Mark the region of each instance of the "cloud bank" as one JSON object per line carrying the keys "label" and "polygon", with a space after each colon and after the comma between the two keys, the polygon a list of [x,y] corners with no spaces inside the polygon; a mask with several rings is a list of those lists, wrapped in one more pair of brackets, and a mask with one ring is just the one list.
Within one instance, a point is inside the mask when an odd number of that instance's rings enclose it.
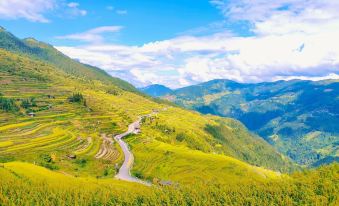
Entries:
{"label": "cloud bank", "polygon": [[53,11],[60,14],[64,14],[62,16],[74,17],[79,16],[83,16],[87,15],[87,11],[79,8],[80,4],[76,2],[71,2],[67,3],[63,0],[0,0],[0,19],[25,19],[32,22],[45,23],[50,22],[50,19],[46,17],[46,14],[50,13]]}
{"label": "cloud bank", "polygon": [[[318,0],[279,0],[272,2],[261,0],[242,0],[232,1],[214,0],[210,3],[217,7],[224,16],[226,22],[234,22],[245,21],[249,26],[252,36],[240,36],[228,31],[223,31],[204,36],[181,36],[168,40],[152,42],[139,46],[131,46],[99,43],[73,47],[56,47],[62,52],[83,62],[101,67],[111,74],[125,79],[139,86],[143,86],[154,83],[163,84],[175,88],[213,79],[220,78],[235,80],[241,82],[252,82],[271,81],[282,79],[300,78],[305,79],[338,78],[339,70],[339,43],[337,39],[339,35],[339,2],[335,0],[322,1]],[[98,39],[103,38],[100,33],[96,33]]]}
{"label": "cloud bank", "polygon": [[57,5],[55,1],[53,0],[31,0],[27,1],[21,0],[1,0],[0,3],[0,18],[5,19],[16,19],[23,18],[33,22],[40,22],[45,23],[50,21],[44,16],[45,12],[55,9]]}

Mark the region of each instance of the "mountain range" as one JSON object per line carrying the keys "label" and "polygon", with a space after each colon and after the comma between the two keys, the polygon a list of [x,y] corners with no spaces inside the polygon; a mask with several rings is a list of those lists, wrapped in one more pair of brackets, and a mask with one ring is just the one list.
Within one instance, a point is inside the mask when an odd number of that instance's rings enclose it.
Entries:
{"label": "mountain range", "polygon": [[[338,161],[339,157],[338,149],[339,141],[339,80],[310,81],[296,80],[271,82],[252,84],[244,84],[222,79],[169,91],[159,97],[173,102],[184,107],[198,111],[204,114],[210,114],[238,119],[250,130],[262,137],[281,152],[295,161],[299,164],[309,166],[318,166],[324,163]],[[157,94],[153,91],[150,95]]]}
{"label": "mountain range", "polygon": [[[2,28],[0,34],[0,205],[196,205],[282,205],[291,203],[295,205],[319,203],[335,205],[337,200],[333,195],[333,191],[337,188],[338,164],[334,164],[314,170],[304,170],[285,155],[279,152],[258,135],[251,132],[239,120],[212,115],[204,115],[166,101],[161,101],[143,94],[127,82],[109,75],[101,69],[78,62],[66,56],[50,45],[31,38],[19,39]],[[336,91],[335,83],[328,83],[321,89],[326,89],[326,101],[332,98]],[[206,97],[210,103],[218,99],[218,89],[214,88],[214,93]],[[326,111],[336,114],[335,102],[327,104]],[[325,131],[332,134],[333,125],[329,124]],[[202,92],[194,89],[195,101]],[[117,174],[125,171],[126,178],[118,178]],[[199,112],[207,104],[195,107]],[[173,92],[165,99],[174,100]],[[162,92],[153,94],[164,94],[167,90],[160,86]],[[286,102],[287,97],[281,97],[281,101]],[[328,138],[327,133],[323,132],[324,138]],[[267,107],[262,105],[262,110]]]}

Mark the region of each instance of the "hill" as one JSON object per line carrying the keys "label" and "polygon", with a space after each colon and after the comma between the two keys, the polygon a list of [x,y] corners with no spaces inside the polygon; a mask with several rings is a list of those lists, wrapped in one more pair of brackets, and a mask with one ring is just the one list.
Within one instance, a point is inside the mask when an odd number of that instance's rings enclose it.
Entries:
{"label": "hill", "polygon": [[[310,175],[302,173],[295,178],[284,173],[295,169],[295,165],[260,138],[252,134],[238,121],[228,118],[206,115],[155,101],[140,94],[133,88],[129,88],[102,72],[97,72],[96,68],[76,63],[94,76],[73,72],[24,50],[0,49],[0,110],[0,205],[153,205],[232,204],[282,204],[287,201],[296,204],[303,202],[307,204],[313,201],[326,204],[335,204],[337,199],[334,192],[338,170],[337,165],[315,171]],[[129,135],[126,139],[135,157],[132,173],[137,177],[154,183],[152,188],[113,179],[124,159],[121,149],[116,142],[110,143],[107,139],[126,131],[128,125],[142,115],[155,113],[142,120],[141,134]],[[170,183],[166,186],[159,184],[164,181]],[[243,199],[244,195],[254,197]]]}
{"label": "hill", "polygon": [[[87,66],[70,59],[48,45],[31,39],[20,40],[4,30],[1,42],[10,42],[7,50],[0,50],[1,79],[4,84],[0,91],[3,95],[3,99],[8,99],[13,102],[14,114],[11,114],[12,119],[7,119],[7,124],[14,122],[21,124],[17,116],[22,116],[32,112],[38,117],[34,119],[23,118],[23,121],[33,120],[31,127],[38,127],[42,122],[35,120],[42,116],[54,116],[50,118],[43,118],[43,122],[51,123],[49,129],[56,128],[60,126],[51,122],[57,120],[59,115],[68,114],[72,117],[62,117],[60,128],[64,130],[63,124],[68,124],[67,130],[73,131],[69,135],[78,138],[81,132],[85,139],[94,136],[100,137],[103,133],[123,131],[126,125],[141,115],[163,107],[168,107],[168,105],[155,102],[139,94],[134,87],[121,80],[111,77],[101,70],[93,67]],[[160,132],[165,137],[160,140],[167,143],[185,145],[190,148],[206,152],[230,155],[244,161],[276,170],[286,171],[290,169],[290,162],[286,160],[269,145],[260,139],[252,135],[239,123],[233,120],[211,117],[204,117],[198,114],[183,110],[175,107],[171,107],[171,112],[157,121],[155,126],[151,124],[152,136]],[[80,132],[76,125],[69,124],[75,120],[80,125],[94,124],[96,122],[105,122],[105,128],[94,128],[89,130],[87,126]],[[75,104],[69,101],[70,96],[80,92],[86,101]],[[86,119],[91,119],[87,123],[81,122]],[[243,132],[234,132],[232,128],[242,131]],[[47,59],[57,57],[52,62]],[[7,48],[2,43],[0,48]],[[101,121],[99,116],[106,116]],[[36,136],[41,136],[38,129]],[[128,84],[131,88],[125,88]],[[70,66],[68,70],[65,65]],[[20,128],[13,126],[16,130]],[[1,148],[5,150],[6,146]],[[25,131],[25,127],[21,130]]]}
{"label": "hill", "polygon": [[[169,106],[154,102],[135,93],[126,91],[114,85],[108,85],[99,81],[94,81],[71,77],[66,73],[50,65],[5,51],[0,49],[1,80],[3,85],[0,91],[5,99],[12,102],[12,109],[2,117],[4,126],[2,134],[7,142],[18,136],[40,137],[44,134],[48,140],[54,134],[62,139],[66,134],[71,139],[75,139],[86,144],[88,137],[92,139],[91,143],[95,143],[94,139],[98,139],[99,143],[101,134],[108,132],[112,134],[123,131],[128,124],[142,114],[149,113],[154,109],[158,109]],[[262,140],[253,136],[235,120],[212,117],[206,117],[175,107],[171,107],[164,117],[159,113],[158,121],[154,121],[150,124],[151,136],[160,133],[162,138],[158,140],[171,144],[185,145],[190,148],[213,153],[223,153],[237,157],[247,162],[283,171],[287,169],[289,163],[285,160],[267,144]],[[69,100],[79,93],[86,101],[82,100],[75,104]],[[9,148],[14,151],[14,146],[19,139],[15,139],[12,145],[6,145],[0,148],[5,151]],[[243,150],[234,150],[232,145],[237,145],[239,140]],[[210,132],[215,128],[224,127],[224,131],[217,132]],[[35,118],[26,117],[30,112],[34,112]],[[24,138],[17,143],[27,143],[28,138]],[[234,132],[233,129],[241,129],[242,133]],[[50,130],[52,134],[45,133]],[[233,135],[224,135],[228,133]]]}
{"label": "hill", "polygon": [[37,60],[41,60],[46,63],[53,64],[57,69],[62,71],[69,75],[90,80],[96,80],[104,82],[109,84],[113,84],[118,86],[126,90],[133,91],[137,91],[132,85],[118,78],[114,78],[109,75],[104,71],[98,68],[88,65],[86,65],[71,59],[60,52],[50,45],[36,40],[33,38],[28,38],[21,40],[16,37],[12,34],[8,32],[4,29],[0,29],[0,48],[19,54],[28,56]]}
{"label": "hill", "polygon": [[157,84],[152,84],[154,85],[150,85],[146,87],[140,88],[139,89],[140,91],[153,97],[158,97],[163,96],[170,93],[171,92],[173,91],[169,88],[165,86]]}
{"label": "hill", "polygon": [[263,137],[280,151],[300,164],[310,166],[314,166],[334,161],[338,161],[338,145],[339,129],[337,126],[339,123],[339,82],[333,80],[321,81],[317,82],[296,80],[253,84],[243,84],[227,80],[215,80],[208,82],[176,90],[164,98],[191,109],[194,109],[202,113],[235,118],[239,120],[252,131]]}

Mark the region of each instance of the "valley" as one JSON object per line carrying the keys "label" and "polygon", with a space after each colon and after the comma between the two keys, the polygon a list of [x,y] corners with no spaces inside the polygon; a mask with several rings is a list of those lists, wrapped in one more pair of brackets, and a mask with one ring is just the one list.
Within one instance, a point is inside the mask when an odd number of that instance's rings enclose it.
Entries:
{"label": "valley", "polygon": [[308,167],[315,167],[320,165],[338,161],[339,155],[338,150],[339,129],[338,131],[339,117],[338,104],[339,84],[337,80],[310,81],[296,80],[271,82],[252,84],[244,84],[228,80],[213,80],[208,82],[171,91],[160,98],[171,101],[187,108],[195,110],[205,114],[210,114],[238,119],[251,131],[262,137],[279,151],[301,165]]}

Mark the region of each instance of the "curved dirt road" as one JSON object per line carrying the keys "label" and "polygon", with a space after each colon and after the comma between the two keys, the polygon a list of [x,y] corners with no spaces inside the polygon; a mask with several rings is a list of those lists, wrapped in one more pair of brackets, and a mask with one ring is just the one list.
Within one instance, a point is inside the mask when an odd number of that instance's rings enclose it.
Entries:
{"label": "curved dirt road", "polygon": [[116,135],[114,138],[119,144],[124,154],[124,161],[118,173],[115,177],[115,178],[126,181],[139,183],[144,185],[151,186],[151,184],[147,182],[141,180],[135,177],[131,176],[130,171],[133,165],[134,159],[133,155],[129,149],[127,143],[122,140],[124,137],[130,134],[135,134],[139,133],[141,119],[144,117],[140,117],[137,121],[129,125],[128,130],[128,131],[122,134]]}

